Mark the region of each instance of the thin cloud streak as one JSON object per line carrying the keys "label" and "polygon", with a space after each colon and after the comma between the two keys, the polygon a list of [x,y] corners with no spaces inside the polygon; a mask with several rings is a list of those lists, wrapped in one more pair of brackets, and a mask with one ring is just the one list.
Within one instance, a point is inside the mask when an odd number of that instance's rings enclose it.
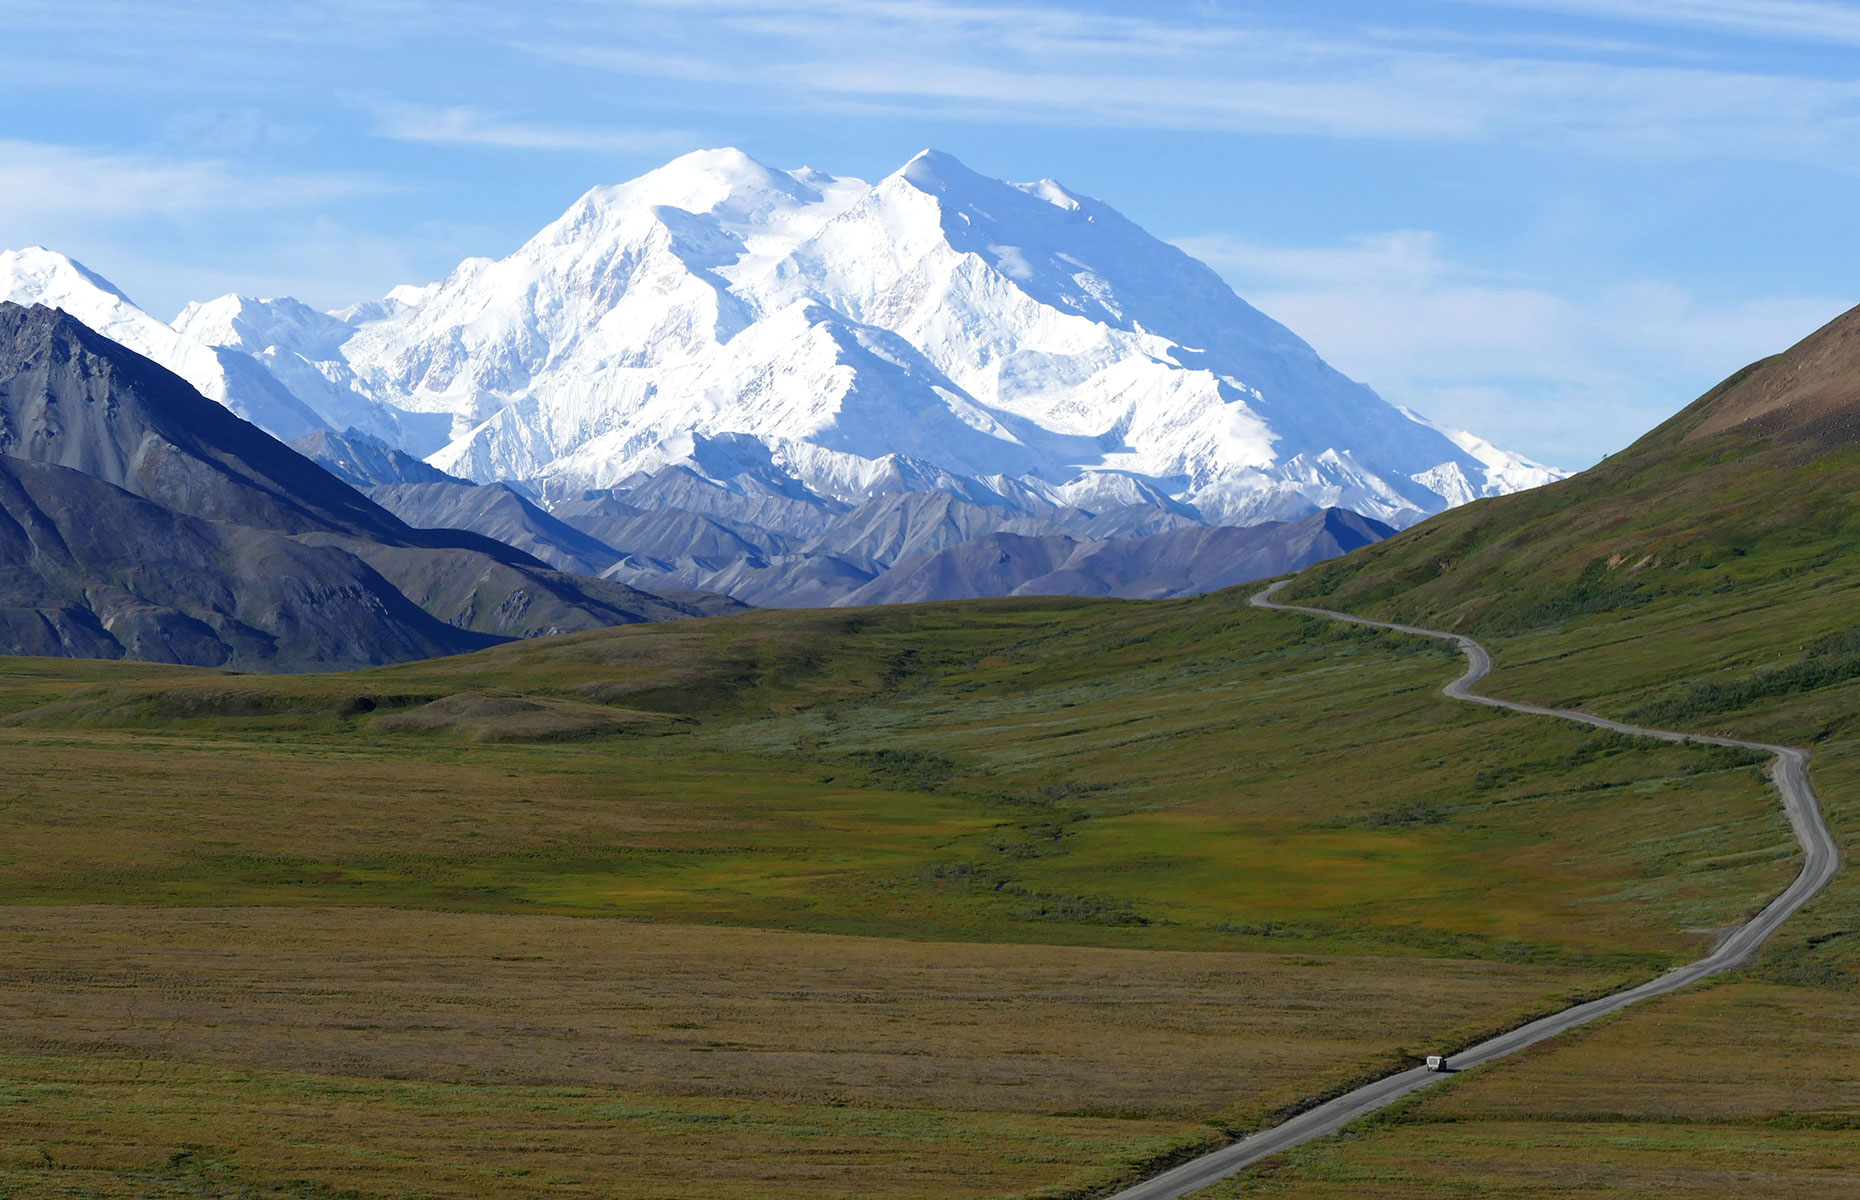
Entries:
{"label": "thin cloud streak", "polygon": [[1176,245],[1220,271],[1249,301],[1299,332],[1340,369],[1371,384],[1387,398],[1505,445],[1530,445],[1534,455],[1570,468],[1589,464],[1597,444],[1618,449],[1743,364],[1792,344],[1848,307],[1845,301],[1815,296],[1770,296],[1725,306],[1706,306],[1681,287],[1661,281],[1628,281],[1582,295],[1559,294],[1541,281],[1474,269],[1449,259],[1436,232],[1403,230],[1317,247],[1266,246],[1223,234],[1178,239]]}
{"label": "thin cloud streak", "polygon": [[30,216],[124,219],[234,211],[312,207],[337,200],[391,190],[384,182],[351,173],[262,173],[246,171],[220,160],[165,158],[147,154],[103,153],[73,147],[0,139],[0,220]]}
{"label": "thin cloud streak", "polygon": [[412,143],[467,145],[509,149],[603,153],[641,153],[677,150],[691,144],[692,134],[682,131],[560,127],[509,120],[470,106],[436,106],[381,102],[368,104],[377,119],[376,136]]}
{"label": "thin cloud streak", "polygon": [[[705,84],[724,78],[757,89],[788,110],[870,113],[894,111],[1003,122],[1456,142],[1560,144],[1611,154],[1806,162],[1845,168],[1860,150],[1860,80],[1732,71],[1663,62],[1582,61],[1563,54],[1484,53],[1448,38],[1436,47],[1375,35],[1323,35],[1204,22],[1193,26],[1156,20],[909,0],[857,5],[828,0],[772,5],[729,0],[685,0],[678,9],[704,11],[705,46],[653,22],[612,32],[620,47],[595,36],[569,43],[532,41],[525,49],[552,59],[639,77]],[[602,12],[662,11],[656,0],[630,0]],[[1466,0],[1492,4],[1583,3],[1587,0]],[[757,52],[725,62],[732,49],[752,40]],[[848,43],[865,48],[853,59],[843,53]]]}
{"label": "thin cloud streak", "polygon": [[1778,39],[1860,45],[1860,6],[1815,0],[1455,0],[1461,4],[1549,12],[1621,22],[1668,27],[1692,28],[1763,36]]}

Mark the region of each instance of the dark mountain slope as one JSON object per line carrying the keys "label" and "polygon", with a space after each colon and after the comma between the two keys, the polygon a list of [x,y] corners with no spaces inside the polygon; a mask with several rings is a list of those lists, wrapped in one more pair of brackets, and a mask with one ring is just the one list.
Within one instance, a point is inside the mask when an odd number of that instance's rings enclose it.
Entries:
{"label": "dark mountain slope", "polygon": [[1057,573],[1028,581],[1016,590],[1021,595],[1111,595],[1129,598],[1164,598],[1202,594],[1276,575],[1319,561],[1334,558],[1392,535],[1392,528],[1348,510],[1331,508],[1291,522],[1276,522],[1247,527],[1191,527],[1142,537],[1085,543]]}
{"label": "dark mountain slope", "polygon": [[845,607],[1013,595],[1028,580],[1053,574],[1069,560],[1080,545],[1073,539],[1058,535],[1036,536],[997,532],[936,551],[906,558],[836,603]]}
{"label": "dark mountain slope", "polygon": [[543,566],[538,559],[470,530],[414,528],[299,453],[200,394],[180,378],[55,309],[0,303],[0,454],[69,466],[184,514],[291,534],[314,532],[358,537],[384,544],[463,550],[489,555],[520,569]]}
{"label": "dark mountain slope", "polygon": [[[239,633],[181,635],[165,650],[155,641],[62,640],[34,633],[27,619],[0,653],[64,645],[66,653],[130,654],[213,665],[228,662],[271,669],[354,666],[488,645],[485,637],[524,637],[640,621],[702,615],[741,607],[721,598],[688,593],[667,599],[618,583],[566,574],[511,546],[470,531],[415,529],[312,462],[198,393],[176,376],[54,309],[0,304],[0,459],[60,467],[148,501],[133,513],[139,543],[117,543],[101,528],[84,537],[83,507],[63,500],[83,490],[68,480],[48,493],[44,476],[14,490],[20,513],[39,510],[73,513],[72,537],[54,536],[58,522],[39,518],[35,526],[67,551],[59,560],[29,535],[14,539],[0,565],[17,583],[16,609],[88,610],[92,586],[115,580],[142,555],[152,562],[185,562],[199,577],[185,588],[176,575],[169,598],[146,596],[157,607],[247,621],[251,605],[276,592],[282,609],[251,626],[278,642],[266,650]],[[339,599],[359,589],[380,602],[356,608]],[[213,556],[200,548],[216,540],[244,555]],[[439,622],[415,621],[403,610],[415,602]],[[323,594],[334,602],[321,608],[289,600]],[[163,512],[177,531],[175,545],[161,531]],[[256,547],[264,547],[269,576],[259,569]],[[221,527],[207,533],[189,521]],[[114,499],[99,512],[122,509]],[[454,626],[448,635],[427,626]]]}
{"label": "dark mountain slope", "polygon": [[106,338],[59,310],[0,303],[0,454],[70,467],[181,513],[287,533],[316,530],[398,541],[408,533],[403,525],[347,485],[151,361]]}
{"label": "dark mountain slope", "polygon": [[1857,308],[1785,352],[1742,370],[1621,453],[1566,481],[1446,512],[1390,540],[1307,572],[1287,595],[1444,626],[1504,633],[1532,630],[1590,614],[1617,612],[1675,597],[1734,596],[1783,579],[1845,581],[1860,561],[1860,313]]}
{"label": "dark mountain slope", "polygon": [[515,638],[541,636],[647,621],[711,615],[742,610],[747,606],[715,593],[692,590],[647,592],[626,584],[542,568],[518,567],[495,557],[463,550],[405,547],[351,541],[341,543],[415,602],[439,618],[463,629]]}
{"label": "dark mountain slope", "polygon": [[65,467],[0,456],[0,644],[10,653],[111,658],[270,670],[355,667],[472,651],[504,640],[451,627],[417,606],[367,565],[339,548],[312,546],[268,531],[204,521],[174,513],[112,485]]}

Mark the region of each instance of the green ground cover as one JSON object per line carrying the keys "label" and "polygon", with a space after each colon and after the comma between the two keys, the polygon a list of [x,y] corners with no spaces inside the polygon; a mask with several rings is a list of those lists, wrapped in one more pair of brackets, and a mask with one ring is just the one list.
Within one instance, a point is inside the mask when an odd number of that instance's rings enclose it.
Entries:
{"label": "green ground cover", "polygon": [[[465,658],[323,677],[246,677],[125,665],[14,660],[1,667],[0,901],[20,913],[102,914],[115,942],[56,944],[0,1007],[0,1025],[32,1051],[5,1064],[35,1122],[11,1143],[0,1184],[20,1194],[288,1194],[296,1186],[392,1195],[595,1194],[619,1178],[649,1195],[822,1195],[819,1173],[849,1166],[849,1194],[968,1196],[1093,1192],[1175,1148],[1210,1144],[1443,1040],[1465,1040],[1686,959],[1781,886],[1794,852],[1758,767],[1746,756],[1624,739],[1451,703],[1436,694],[1457,663],[1441,646],[1250,609],[1240,593],[1177,602],[999,601],[840,613],[767,613],[519,643]],[[435,1017],[431,935],[352,931],[334,938],[355,971],[410,974],[413,992],[363,992],[314,1053],[293,1033],[332,985],[265,981],[258,947],[232,939],[177,966],[145,924],[164,914],[227,912],[274,912],[287,942],[336,913],[442,913],[489,938],[507,922],[582,918],[576,929],[669,931],[688,956],[660,969],[690,1014],[647,1033],[600,1011],[539,1025],[535,996],[457,998],[453,1015],[485,1007],[527,1015],[509,1028]],[[783,959],[795,973],[834,938],[858,934],[882,980],[805,1020],[718,1006],[717,989],[745,968],[713,939],[747,928],[798,939]],[[995,995],[899,1008],[896,974],[942,947],[974,958],[991,945],[1017,959],[1047,955],[1090,1021],[1013,1009],[1031,985],[1004,974]],[[949,1092],[953,1072],[879,1048],[927,1012],[956,1032],[946,1062],[1013,1062],[1013,1071]],[[572,1153],[602,1104],[653,1112],[700,1100],[715,1138],[657,1141],[659,1124],[621,1123],[581,1162]],[[1217,964],[1233,957],[1299,963],[1338,981],[1322,1004],[1298,985],[1236,986]],[[489,1077],[456,1047],[502,1045],[510,1062],[553,1062],[558,1038],[583,1052],[563,1079]],[[82,1031],[52,1018],[101,1002],[75,980],[108,978],[125,1002]],[[669,1028],[718,1065],[743,1055],[751,1070],[666,1070]],[[1165,999],[1136,987],[1181,951],[1202,965]],[[844,1064],[831,1078],[892,1080],[882,1097],[819,1091],[823,1053]],[[640,961],[620,956],[595,981],[599,995],[637,996]],[[706,1176],[696,1146],[727,1145],[731,1171]],[[1073,1031],[1059,1044],[1017,1048],[1028,1025]],[[1123,1099],[1159,1085],[1190,1100],[1170,1108]],[[1212,1007],[1222,1023],[1190,1030],[1168,1014]],[[131,1060],[175,1086],[136,1090]],[[360,1134],[361,1114],[398,1134],[378,1144]],[[300,995],[271,1017],[249,997]],[[980,1020],[977,1003],[1007,1003],[1006,1020]],[[1413,987],[1416,975],[1453,984],[1436,997]],[[794,1041],[762,1046],[771,1028],[791,1026]],[[1136,954],[1108,968],[1089,955]]]}
{"label": "green ground cover", "polygon": [[[15,902],[394,904],[658,917],[912,936],[1225,947],[1286,944],[1652,968],[1695,954],[1706,935],[1773,891],[1789,872],[1790,838],[1748,756],[1616,738],[1449,703],[1434,693],[1454,661],[1437,646],[1249,611],[1238,594],[1158,605],[1068,603],[936,606],[857,615],[779,614],[602,632],[435,663],[329,677],[152,679],[102,682],[52,699],[31,665],[0,677],[11,777],[0,802],[18,835],[0,855],[0,897]],[[501,741],[507,716],[523,737],[552,705],[608,708],[633,723],[628,733],[572,727],[561,741]],[[497,702],[471,728],[405,729],[403,717],[457,696]]]}

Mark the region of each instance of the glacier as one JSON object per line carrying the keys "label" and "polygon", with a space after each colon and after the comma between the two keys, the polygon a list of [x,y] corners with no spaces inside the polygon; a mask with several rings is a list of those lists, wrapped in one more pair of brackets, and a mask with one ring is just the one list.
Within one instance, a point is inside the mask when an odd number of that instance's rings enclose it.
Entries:
{"label": "glacier", "polygon": [[1328,365],[1309,344],[1241,299],[1214,271],[1102,203],[1051,180],[1017,184],[980,176],[949,155],[927,150],[878,182],[767,167],[737,149],[695,151],[627,183],[594,188],[508,257],[467,259],[443,279],[326,314],[293,300],[227,296],[190,306],[169,326],[141,312],[98,276],[42,250],[26,263],[0,255],[0,298],[57,303],[131,345],[281,437],[354,428],[471,481],[517,481],[542,500],[628,486],[670,471],[690,473],[757,504],[774,495],[851,505],[890,493],[941,491],[1009,509],[1149,507],[1210,524],[1246,525],[1344,507],[1399,528],[1454,505],[1551,481],[1562,473],[1397,408]]}

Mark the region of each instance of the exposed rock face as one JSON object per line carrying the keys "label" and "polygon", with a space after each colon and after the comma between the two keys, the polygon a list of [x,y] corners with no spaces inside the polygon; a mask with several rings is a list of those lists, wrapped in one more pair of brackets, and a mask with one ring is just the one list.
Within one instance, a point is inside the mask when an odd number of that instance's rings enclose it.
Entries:
{"label": "exposed rock face", "polygon": [[359,558],[335,546],[311,546],[284,535],[181,515],[74,469],[0,456],[0,650],[15,654],[141,659],[146,661],[283,670],[345,668],[476,650],[505,640],[454,627],[426,612]]}
{"label": "exposed rock face", "polygon": [[618,582],[569,575],[503,543],[466,531],[416,529],[153,362],[90,330],[62,311],[0,303],[0,463],[10,524],[0,536],[0,652],[120,657],[274,670],[350,667],[472,650],[505,639],[740,608],[715,596],[658,597]]}

